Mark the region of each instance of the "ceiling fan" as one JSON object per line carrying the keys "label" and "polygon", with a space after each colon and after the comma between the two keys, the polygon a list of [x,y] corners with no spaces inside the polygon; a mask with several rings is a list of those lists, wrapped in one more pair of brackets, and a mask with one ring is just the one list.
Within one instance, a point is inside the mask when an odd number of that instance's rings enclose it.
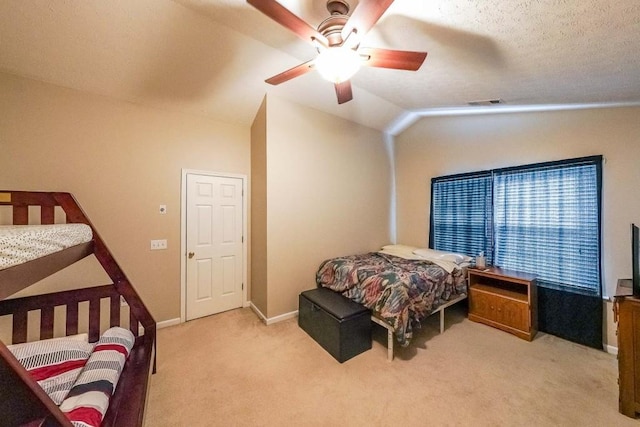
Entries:
{"label": "ceiling fan", "polygon": [[299,37],[315,46],[318,52],[317,57],[267,79],[267,83],[277,85],[302,75],[314,69],[318,70],[323,77],[334,84],[339,105],[353,99],[351,84],[349,79],[357,72],[361,65],[373,67],[415,71],[419,69],[427,56],[426,52],[405,51],[360,47],[360,41],[375,24],[393,2],[393,0],[361,0],[351,15],[349,15],[350,5],[344,0],[327,0],[327,8],[331,16],[321,22],[317,30],[274,0],[247,0],[247,2],[272,19],[293,32]]}

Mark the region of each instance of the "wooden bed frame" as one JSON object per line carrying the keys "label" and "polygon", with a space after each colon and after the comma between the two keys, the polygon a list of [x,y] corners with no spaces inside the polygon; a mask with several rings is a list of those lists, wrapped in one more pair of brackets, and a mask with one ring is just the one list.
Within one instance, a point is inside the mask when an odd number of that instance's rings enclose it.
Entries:
{"label": "wooden bed frame", "polygon": [[[92,241],[16,266],[0,270],[0,316],[12,315],[12,344],[26,342],[28,327],[28,312],[40,311],[39,339],[52,338],[54,329],[54,311],[56,307],[66,307],[65,327],[66,335],[77,334],[80,321],[78,307],[81,302],[88,302],[88,333],[90,342],[96,342],[100,336],[101,313],[101,300],[109,299],[109,314],[102,313],[111,326],[120,326],[121,297],[129,306],[129,328],[136,338],[136,342],[127,360],[101,426],[142,426],[151,373],[155,372],[156,322],[115,260],[93,226],[71,194],[55,192],[0,191],[0,206],[11,206],[13,225],[29,225],[29,206],[40,206],[40,224],[54,224],[55,208],[60,207],[66,215],[66,223],[83,223],[89,225],[94,233]],[[3,425],[56,426],[72,427],[71,423],[0,340],[0,417]],[[91,254],[94,255],[113,282],[109,285],[11,299],[5,298],[64,268]]]}

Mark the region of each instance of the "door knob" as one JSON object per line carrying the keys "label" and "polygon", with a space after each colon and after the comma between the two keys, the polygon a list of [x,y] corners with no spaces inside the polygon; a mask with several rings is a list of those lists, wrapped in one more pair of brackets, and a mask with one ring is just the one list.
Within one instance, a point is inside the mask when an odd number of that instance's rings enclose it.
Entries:
{"label": "door knob", "polygon": [[189,259],[194,258],[192,257],[196,254],[194,252],[190,252],[188,253],[188,257]]}

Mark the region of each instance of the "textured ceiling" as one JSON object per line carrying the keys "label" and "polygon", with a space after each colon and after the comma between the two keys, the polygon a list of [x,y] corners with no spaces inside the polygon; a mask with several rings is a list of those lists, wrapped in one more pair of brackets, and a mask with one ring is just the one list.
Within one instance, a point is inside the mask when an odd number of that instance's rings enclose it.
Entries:
{"label": "textured ceiling", "polygon": [[[500,98],[513,107],[545,104],[640,103],[640,2],[636,0],[432,0],[428,1],[396,0],[361,44],[365,46],[427,51],[430,55],[417,73],[364,67],[353,79],[354,100],[338,107],[332,86],[313,72],[273,88],[263,80],[315,56],[315,49],[240,0],[9,0],[0,2],[0,70],[85,91],[147,105],[207,115],[226,121],[250,124],[265,93],[271,93],[382,130],[404,112],[464,106],[470,101]],[[283,5],[314,26],[327,16],[324,0],[280,0]]]}

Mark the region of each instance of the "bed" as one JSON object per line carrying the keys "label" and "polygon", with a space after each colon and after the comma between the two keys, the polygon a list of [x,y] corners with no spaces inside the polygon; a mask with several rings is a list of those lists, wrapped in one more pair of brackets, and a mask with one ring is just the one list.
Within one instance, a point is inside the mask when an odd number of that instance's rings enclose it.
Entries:
{"label": "bed", "polygon": [[[104,358],[107,353],[116,351],[113,356],[124,355],[118,377],[113,379],[111,389],[113,393],[102,410],[100,426],[142,426],[151,373],[155,371],[156,323],[148,310],[89,220],[71,194],[58,192],[0,191],[0,219],[12,226],[0,231],[0,317],[9,319],[11,324],[11,342],[0,342],[0,410],[3,425],[52,425],[69,427],[82,424],[70,421],[69,412],[77,409],[77,399],[61,400],[54,393],[52,398],[39,383],[30,366],[25,367],[25,351],[21,344],[26,343],[28,336],[37,335],[34,345],[47,349],[57,349],[61,340],[74,349],[63,347],[62,352],[78,355],[88,348],[106,350],[88,356],[72,385],[81,385],[73,392],[86,391],[88,380],[82,378],[84,371],[92,364],[90,357]],[[19,291],[92,254],[93,254],[111,280],[112,284],[24,297],[8,298]],[[64,222],[67,229],[81,237],[59,243],[57,238],[47,234],[56,222]],[[67,343],[85,332],[86,342],[79,344]],[[54,331],[64,330],[65,337],[54,337]],[[25,236],[30,233],[41,237],[34,240]],[[28,242],[35,242],[36,250],[32,251]],[[70,362],[65,359],[65,363],[80,363],[77,358]],[[100,381],[97,387],[102,387],[107,383]],[[121,344],[129,340],[131,345]]]}
{"label": "bed", "polygon": [[394,334],[398,344],[402,346],[409,345],[415,327],[420,325],[421,320],[435,313],[440,312],[440,332],[444,331],[444,309],[467,298],[466,267],[471,259],[463,255],[418,248],[405,245],[387,245],[377,252],[347,256],[329,259],[321,263],[316,275],[316,282],[319,287],[326,287],[372,310],[372,321],[386,328],[388,332],[388,359],[393,360]]}

